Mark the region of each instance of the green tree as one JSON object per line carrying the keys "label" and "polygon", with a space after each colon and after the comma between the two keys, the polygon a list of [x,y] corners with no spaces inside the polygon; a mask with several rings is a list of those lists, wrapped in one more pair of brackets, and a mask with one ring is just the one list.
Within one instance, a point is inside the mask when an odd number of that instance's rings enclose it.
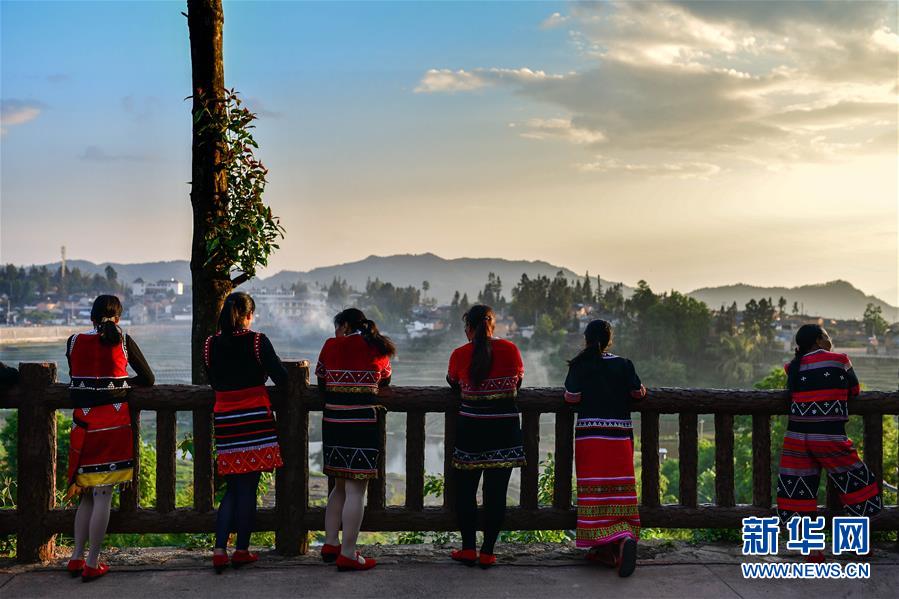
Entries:
{"label": "green tree", "polygon": [[345,306],[351,292],[351,289],[348,283],[343,279],[335,277],[332,281],[327,290],[327,304],[333,309],[339,309]]}
{"label": "green tree", "polygon": [[882,317],[882,306],[876,306],[872,303],[868,303],[863,316],[863,320],[866,335],[870,337],[873,336],[882,337],[887,330],[890,324]]}
{"label": "green tree", "polygon": [[188,0],[187,18],[190,42],[192,73],[192,166],[190,199],[193,211],[193,234],[191,256],[193,307],[192,332],[192,378],[194,383],[205,383],[202,350],[206,337],[215,332],[217,318],[225,298],[235,287],[255,276],[257,266],[265,266],[271,253],[278,248],[277,240],[285,233],[279,221],[262,201],[268,171],[254,153],[258,145],[252,133],[256,116],[243,105],[236,92],[225,88],[222,46],[224,15],[221,0]]}

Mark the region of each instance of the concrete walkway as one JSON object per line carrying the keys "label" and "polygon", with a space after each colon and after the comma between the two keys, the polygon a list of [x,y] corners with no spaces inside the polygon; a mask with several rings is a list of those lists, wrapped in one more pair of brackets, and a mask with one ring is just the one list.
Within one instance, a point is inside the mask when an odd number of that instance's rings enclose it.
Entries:
{"label": "concrete walkway", "polygon": [[388,564],[366,573],[338,573],[334,570],[308,566],[282,567],[260,567],[216,575],[210,570],[117,570],[87,587],[59,571],[40,570],[16,574],[0,574],[0,596],[9,598],[66,597],[87,592],[93,598],[151,597],[156,598],[181,597],[325,597],[331,599],[345,597],[479,597],[550,598],[619,596],[629,598],[689,598],[837,597],[896,598],[899,586],[899,564],[873,567],[871,579],[864,581],[825,580],[761,581],[744,579],[737,565],[642,565],[630,579],[619,579],[613,572],[580,565],[547,567],[535,566],[507,566],[485,571],[452,564]]}
{"label": "concrete walkway", "polygon": [[444,548],[402,547],[371,548],[382,562],[375,570],[362,573],[338,573],[335,568],[321,563],[314,555],[289,559],[265,554],[259,563],[239,571],[229,570],[217,576],[207,564],[207,551],[129,550],[109,555],[114,571],[87,586],[62,571],[64,560],[42,566],[0,566],[0,598],[69,597],[75,592],[97,598],[151,597],[155,599],[174,597],[204,597],[229,598],[320,597],[330,599],[349,597],[425,597],[429,599],[448,597],[500,597],[558,599],[573,597],[672,598],[687,597],[691,599],[777,597],[823,599],[833,597],[896,598],[899,594],[899,555],[891,550],[872,557],[870,580],[745,580],[731,548],[711,545],[698,548],[683,546],[663,551],[645,546],[635,575],[622,580],[611,570],[584,562],[580,554],[569,550],[537,552],[533,548],[513,550],[501,556],[503,564],[486,571],[449,562]]}

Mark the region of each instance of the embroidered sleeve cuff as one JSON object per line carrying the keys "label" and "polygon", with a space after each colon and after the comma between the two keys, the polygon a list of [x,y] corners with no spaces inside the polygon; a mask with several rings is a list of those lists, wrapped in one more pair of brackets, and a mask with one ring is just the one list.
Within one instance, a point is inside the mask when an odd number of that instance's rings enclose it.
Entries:
{"label": "embroidered sleeve cuff", "polygon": [[633,390],[630,393],[631,397],[635,399],[640,399],[646,396],[647,392],[645,386],[641,385],[639,389]]}
{"label": "embroidered sleeve cuff", "polygon": [[565,402],[570,404],[579,403],[581,400],[581,393],[572,393],[566,389],[564,394],[564,398]]}
{"label": "embroidered sleeve cuff", "polygon": [[316,366],[315,370],[315,374],[318,378],[322,378],[326,377],[327,371],[323,363],[319,361]]}

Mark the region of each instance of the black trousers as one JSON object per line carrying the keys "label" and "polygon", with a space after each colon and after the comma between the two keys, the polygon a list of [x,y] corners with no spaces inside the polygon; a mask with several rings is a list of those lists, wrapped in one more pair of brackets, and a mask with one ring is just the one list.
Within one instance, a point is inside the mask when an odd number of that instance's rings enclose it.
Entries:
{"label": "black trousers", "polygon": [[506,496],[512,468],[488,468],[468,470],[456,469],[455,474],[457,483],[456,496],[456,510],[464,549],[475,549],[477,524],[477,492],[482,473],[484,478],[483,489],[483,498],[485,518],[484,540],[480,551],[493,554],[495,543],[502,528],[506,507]]}
{"label": "black trousers", "polygon": [[250,472],[242,474],[225,475],[226,491],[221,501],[216,520],[216,537],[215,548],[226,549],[230,532],[237,531],[236,546],[237,550],[247,550],[255,519],[257,502],[256,494],[261,472]]}

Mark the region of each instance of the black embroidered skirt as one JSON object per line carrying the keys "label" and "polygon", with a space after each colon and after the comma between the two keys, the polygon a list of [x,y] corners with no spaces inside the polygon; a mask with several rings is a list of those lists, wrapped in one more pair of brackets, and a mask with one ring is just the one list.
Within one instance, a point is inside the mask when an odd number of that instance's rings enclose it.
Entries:
{"label": "black embroidered skirt", "polygon": [[525,466],[525,459],[519,415],[513,399],[475,401],[463,400],[457,416],[456,442],[453,452],[453,466],[458,469],[512,468]]}
{"label": "black embroidered skirt", "polygon": [[373,479],[378,477],[379,440],[378,407],[365,401],[369,398],[354,395],[345,399],[329,395],[323,411],[322,430],[324,473],[329,476],[354,479]]}

